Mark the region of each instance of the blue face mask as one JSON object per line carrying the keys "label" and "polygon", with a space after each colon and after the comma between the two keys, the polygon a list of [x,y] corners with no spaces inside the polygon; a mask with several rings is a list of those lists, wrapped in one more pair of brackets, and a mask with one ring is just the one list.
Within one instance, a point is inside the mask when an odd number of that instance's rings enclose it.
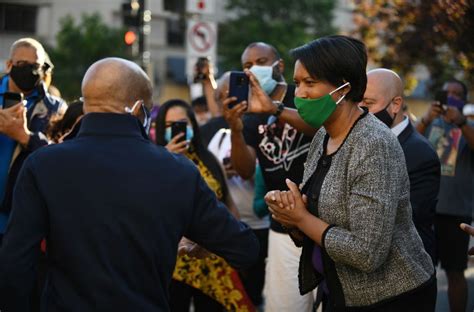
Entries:
{"label": "blue face mask", "polygon": [[[193,139],[194,133],[192,127],[188,125],[186,128],[186,141],[190,141]],[[171,131],[171,127],[167,127],[165,130],[164,138],[166,142],[170,142],[172,138],[171,135],[172,135]]]}
{"label": "blue face mask", "polygon": [[151,122],[151,115],[147,108],[145,107],[144,102],[143,100],[140,100],[136,102],[135,103],[132,107],[133,108],[125,107],[125,111],[130,114],[134,114],[133,113],[135,110],[137,105],[141,105],[142,110],[144,115],[144,120],[142,125],[145,130],[145,131],[148,136],[150,132]]}
{"label": "blue face mask", "polygon": [[279,61],[274,62],[271,66],[265,66],[253,65],[250,69],[250,71],[254,74],[263,90],[269,95],[273,92],[278,83],[274,78],[273,80],[273,68]]}

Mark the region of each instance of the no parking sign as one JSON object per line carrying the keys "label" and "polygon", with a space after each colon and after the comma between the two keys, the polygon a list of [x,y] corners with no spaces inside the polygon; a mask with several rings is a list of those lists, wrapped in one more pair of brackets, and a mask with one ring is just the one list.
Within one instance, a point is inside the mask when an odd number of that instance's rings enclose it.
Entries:
{"label": "no parking sign", "polygon": [[199,57],[210,57],[215,64],[216,58],[217,36],[217,23],[208,21],[196,20],[189,19],[188,21],[186,42],[187,50],[187,66],[186,64],[188,78],[193,76],[193,68],[196,62]]}

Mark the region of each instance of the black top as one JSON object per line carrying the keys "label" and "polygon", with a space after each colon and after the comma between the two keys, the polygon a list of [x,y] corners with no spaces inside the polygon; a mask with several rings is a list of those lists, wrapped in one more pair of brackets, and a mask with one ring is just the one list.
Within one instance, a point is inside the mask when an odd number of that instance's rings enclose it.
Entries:
{"label": "black top", "polygon": [[[247,144],[255,149],[267,190],[288,190],[285,180],[287,178],[298,184],[302,181],[304,165],[312,138],[303,134],[288,124],[275,119],[273,116],[265,114],[249,114],[244,116],[244,127],[243,134]],[[283,102],[286,107],[294,108],[294,93],[295,87],[292,85],[288,85],[288,89]],[[285,232],[279,223],[272,218],[271,221],[271,229],[281,233]]]}
{"label": "black top", "polygon": [[211,119],[205,124],[200,127],[200,131],[201,139],[206,149],[213,137],[220,129],[225,128],[225,129],[229,128],[228,124],[222,115],[218,117],[215,117]]}
{"label": "black top", "polygon": [[91,113],[83,117],[78,136],[69,141],[39,149],[26,160],[16,185],[10,222],[0,250],[0,311],[29,311],[27,298],[31,294],[36,275],[40,242],[45,236],[47,243],[48,274],[42,301],[43,311],[168,311],[168,290],[176,260],[178,241],[185,236],[225,259],[236,268],[252,265],[258,256],[258,242],[250,229],[235,219],[207,186],[195,165],[183,156],[174,154],[148,140],[137,118],[125,114]]}
{"label": "black top", "polygon": [[332,159],[335,153],[326,156],[327,145],[329,137],[327,134],[323,143],[324,153],[321,157],[318,162],[317,167],[309,183],[308,191],[305,193],[310,201],[314,202],[314,206],[311,208],[315,208],[313,212],[317,217],[317,205],[319,198],[323,182],[329,170],[331,165]]}

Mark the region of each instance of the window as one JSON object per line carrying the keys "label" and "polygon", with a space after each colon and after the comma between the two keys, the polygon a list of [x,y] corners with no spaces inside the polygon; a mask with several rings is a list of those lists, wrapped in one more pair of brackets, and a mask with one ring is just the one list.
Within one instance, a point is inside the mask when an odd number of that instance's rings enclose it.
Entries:
{"label": "window", "polygon": [[182,57],[167,57],[166,62],[166,67],[167,69],[166,74],[166,78],[176,83],[183,84],[187,84],[186,69],[186,59]]}
{"label": "window", "polygon": [[167,42],[169,45],[176,46],[184,46],[186,29],[186,24],[184,18],[178,17],[180,18],[169,18],[166,20],[167,38]]}
{"label": "window", "polygon": [[183,14],[185,10],[185,0],[164,0],[164,10],[167,11],[176,13]]}
{"label": "window", "polygon": [[0,32],[13,32],[36,33],[37,7],[32,5],[21,5],[5,3],[0,3]]}

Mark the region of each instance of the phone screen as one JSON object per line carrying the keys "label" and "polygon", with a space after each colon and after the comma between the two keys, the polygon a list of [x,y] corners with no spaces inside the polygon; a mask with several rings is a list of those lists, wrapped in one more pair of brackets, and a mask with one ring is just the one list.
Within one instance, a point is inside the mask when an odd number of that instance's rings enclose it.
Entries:
{"label": "phone screen", "polygon": [[435,95],[435,101],[437,101],[442,105],[446,105],[447,103],[447,92],[443,90],[439,90],[441,91],[437,91]]}
{"label": "phone screen", "polygon": [[179,134],[181,133],[185,133],[184,134],[177,142],[181,142],[185,140],[186,140],[187,122],[185,121],[176,121],[171,124],[171,134],[172,138],[173,138]]}
{"label": "phone screen", "polygon": [[23,101],[24,99],[24,97],[22,93],[6,92],[3,95],[3,108],[5,109],[13,106]]}
{"label": "phone screen", "polygon": [[195,65],[196,71],[194,78],[194,83],[196,83],[203,80],[207,78],[205,74],[202,72],[204,68],[209,62],[209,58],[207,57],[199,57]]}
{"label": "phone screen", "polygon": [[234,71],[230,73],[229,90],[229,97],[237,97],[237,101],[229,104],[229,108],[231,108],[237,104],[243,101],[248,101],[249,85],[249,79],[247,75],[243,72]]}

